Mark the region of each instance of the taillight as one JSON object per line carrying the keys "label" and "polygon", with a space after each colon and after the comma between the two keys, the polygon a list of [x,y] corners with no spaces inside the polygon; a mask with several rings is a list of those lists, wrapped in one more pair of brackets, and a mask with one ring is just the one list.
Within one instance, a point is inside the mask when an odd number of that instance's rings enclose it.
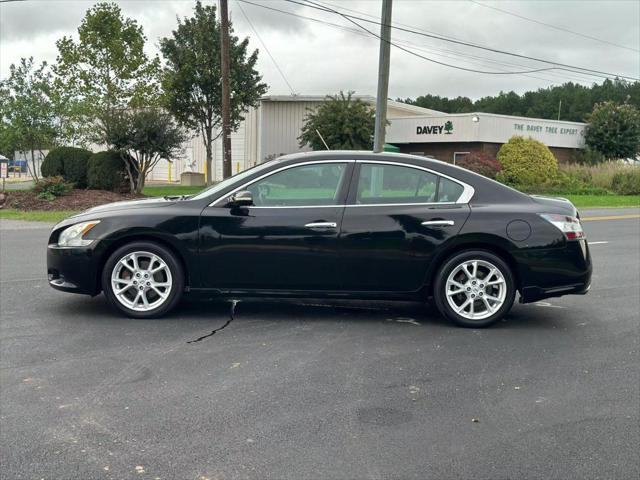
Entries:
{"label": "taillight", "polygon": [[568,240],[577,240],[585,238],[585,235],[579,219],[575,217],[556,214],[538,214],[544,219],[552,224],[562,232]]}

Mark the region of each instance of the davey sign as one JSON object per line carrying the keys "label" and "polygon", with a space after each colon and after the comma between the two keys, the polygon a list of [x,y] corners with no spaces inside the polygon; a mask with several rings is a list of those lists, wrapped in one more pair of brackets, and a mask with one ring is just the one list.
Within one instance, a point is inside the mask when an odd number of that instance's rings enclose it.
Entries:
{"label": "davey sign", "polygon": [[453,124],[450,120],[441,125],[421,126],[417,126],[416,131],[417,135],[435,135],[446,134],[452,134],[453,130]]}

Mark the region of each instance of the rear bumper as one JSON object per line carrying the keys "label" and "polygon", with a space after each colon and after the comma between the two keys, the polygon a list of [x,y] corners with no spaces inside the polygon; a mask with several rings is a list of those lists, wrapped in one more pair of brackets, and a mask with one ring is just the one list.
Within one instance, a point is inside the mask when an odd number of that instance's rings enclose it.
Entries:
{"label": "rear bumper", "polygon": [[526,264],[527,268],[520,272],[521,281],[520,296],[520,303],[529,303],[547,298],[558,297],[571,294],[585,295],[591,287],[592,265],[589,249],[586,240],[566,242],[565,247],[528,252]]}
{"label": "rear bumper", "polygon": [[93,248],[63,248],[56,245],[49,245],[47,251],[47,269],[49,284],[53,288],[62,291],[81,294],[96,295],[100,292],[96,256]]}

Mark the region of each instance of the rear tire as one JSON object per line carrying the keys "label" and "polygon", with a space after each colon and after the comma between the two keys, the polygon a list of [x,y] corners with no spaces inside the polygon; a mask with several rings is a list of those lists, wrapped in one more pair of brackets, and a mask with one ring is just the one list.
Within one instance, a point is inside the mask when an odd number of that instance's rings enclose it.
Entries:
{"label": "rear tire", "polygon": [[176,306],[182,296],[184,288],[184,273],[180,262],[170,250],[163,246],[152,242],[141,241],[128,244],[116,250],[107,260],[102,271],[102,285],[104,293],[112,307],[131,318],[152,318],[161,316],[167,313]]}
{"label": "rear tire", "polygon": [[503,318],[511,310],[515,297],[516,287],[513,275],[508,265],[498,256],[488,251],[480,250],[467,250],[454,255],[444,262],[437,274],[434,286],[434,299],[437,307],[443,316],[460,326],[474,328],[482,328],[493,324]]}

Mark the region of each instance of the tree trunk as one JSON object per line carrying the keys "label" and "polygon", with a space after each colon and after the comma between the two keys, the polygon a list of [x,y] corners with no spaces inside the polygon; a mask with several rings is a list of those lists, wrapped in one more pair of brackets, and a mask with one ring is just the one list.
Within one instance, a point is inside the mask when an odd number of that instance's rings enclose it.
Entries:
{"label": "tree trunk", "polygon": [[212,167],[212,128],[208,126],[205,130],[205,136],[204,140],[206,152],[206,184],[210,186],[213,182]]}
{"label": "tree trunk", "polygon": [[39,180],[35,160],[34,149],[32,146],[31,151],[31,173],[33,178],[37,183]]}

